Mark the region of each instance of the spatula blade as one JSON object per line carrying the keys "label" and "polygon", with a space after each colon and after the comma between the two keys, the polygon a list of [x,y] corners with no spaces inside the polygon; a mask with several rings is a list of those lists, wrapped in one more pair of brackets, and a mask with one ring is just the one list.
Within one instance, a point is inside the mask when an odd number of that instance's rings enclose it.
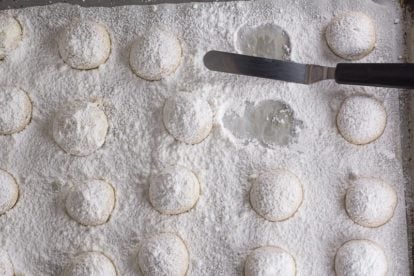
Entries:
{"label": "spatula blade", "polygon": [[209,51],[204,57],[204,63],[207,68],[214,71],[250,76],[258,77],[297,83],[306,84],[313,82],[309,77],[309,73],[312,65],[303,64],[285,61],[243,55],[218,51]]}

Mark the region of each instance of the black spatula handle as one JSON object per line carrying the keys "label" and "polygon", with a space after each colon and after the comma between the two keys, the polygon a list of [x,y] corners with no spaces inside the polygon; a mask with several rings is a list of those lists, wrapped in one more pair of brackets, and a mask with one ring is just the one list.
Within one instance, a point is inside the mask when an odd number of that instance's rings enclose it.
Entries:
{"label": "black spatula handle", "polygon": [[414,89],[414,64],[394,63],[396,64],[379,63],[373,64],[351,63],[341,63],[337,65],[335,72],[335,79],[337,83],[341,84],[360,85],[371,86],[390,87]]}

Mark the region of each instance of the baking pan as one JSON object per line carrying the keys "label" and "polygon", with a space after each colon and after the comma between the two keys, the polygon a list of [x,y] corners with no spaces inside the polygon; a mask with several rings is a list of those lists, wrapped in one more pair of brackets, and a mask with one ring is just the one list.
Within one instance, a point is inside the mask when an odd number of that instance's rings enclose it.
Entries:
{"label": "baking pan", "polygon": [[[409,252],[408,251],[411,275],[414,275],[414,187],[412,179],[414,179],[414,147],[412,143],[414,136],[413,132],[414,128],[414,101],[413,94],[408,89],[400,92],[400,110],[401,120],[400,127],[403,158],[402,159],[406,184],[405,197],[407,221],[408,244]],[[0,0],[0,10],[13,9],[54,4],[55,3],[67,3],[87,7],[99,6],[102,7],[107,7],[127,5],[149,5],[169,3],[202,2],[216,2],[205,0],[194,1],[184,0],[68,0],[64,1],[54,0]],[[414,30],[411,26],[413,11],[411,7],[414,3],[414,0],[401,0],[401,5],[405,12],[405,18],[407,49],[407,58],[414,62],[414,34]],[[227,0],[215,0],[218,1],[229,1]]]}

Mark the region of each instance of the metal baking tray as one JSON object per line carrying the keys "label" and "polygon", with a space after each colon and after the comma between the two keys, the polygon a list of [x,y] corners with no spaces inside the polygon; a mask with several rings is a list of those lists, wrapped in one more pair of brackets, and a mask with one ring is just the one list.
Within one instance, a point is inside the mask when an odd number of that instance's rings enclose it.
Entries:
{"label": "metal baking tray", "polygon": [[[402,151],[403,170],[405,179],[405,197],[407,224],[408,246],[409,251],[408,254],[410,270],[410,274],[414,276],[414,181],[414,94],[409,90],[400,90],[400,113],[401,117],[400,124]],[[233,0],[199,0],[195,1],[187,0],[0,0],[0,10],[15,9],[36,6],[41,6],[59,3],[65,3],[87,7],[108,7],[128,5],[149,5],[164,4],[168,3],[172,4],[192,2],[216,2],[235,1]],[[406,56],[407,62],[414,62],[414,0],[399,0],[404,11],[406,46],[407,55]],[[251,1],[249,0],[236,0],[239,1]]]}

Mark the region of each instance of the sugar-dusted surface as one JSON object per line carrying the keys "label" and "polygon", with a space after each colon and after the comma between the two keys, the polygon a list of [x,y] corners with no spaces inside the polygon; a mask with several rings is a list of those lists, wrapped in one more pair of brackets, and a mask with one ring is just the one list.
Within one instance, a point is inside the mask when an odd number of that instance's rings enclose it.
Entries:
{"label": "sugar-dusted surface", "polygon": [[[393,24],[401,16],[395,3],[380,5],[372,1],[347,0],[343,1],[319,0],[269,1],[245,3],[222,3],[85,9],[64,5],[8,11],[19,19],[24,29],[24,38],[20,47],[0,63],[0,83],[17,85],[29,94],[33,102],[33,119],[25,130],[15,135],[0,137],[0,166],[15,175],[21,189],[19,201],[14,208],[0,218],[0,243],[8,252],[17,272],[26,275],[58,275],[70,259],[84,251],[102,251],[112,259],[121,275],[139,275],[137,255],[140,245],[156,232],[175,232],[185,241],[190,253],[190,275],[241,275],[247,255],[255,248],[265,245],[281,246],[296,259],[298,275],[334,275],[334,253],[346,241],[353,239],[370,239],[381,245],[389,261],[389,275],[408,275],[407,248],[399,124],[398,90],[338,86],[330,82],[307,86],[208,72],[202,64],[202,57],[207,50],[214,49],[234,51],[234,36],[239,26],[248,22],[275,22],[290,34],[292,60],[330,65],[343,61],[330,51],[324,39],[324,29],[335,15],[351,10],[363,11],[374,19],[378,27],[377,48],[361,61],[378,62],[397,62],[403,51],[403,24]],[[282,100],[290,105],[304,125],[296,141],[288,147],[266,148],[255,142],[243,144],[222,127],[221,119],[228,106],[242,105],[246,101],[255,103],[269,99]],[[53,141],[51,129],[54,114],[63,103],[76,98],[84,99],[99,98],[104,103],[110,126],[105,144],[93,154],[81,158],[65,154]],[[148,82],[135,76],[129,67],[129,50],[134,38],[160,22],[180,38],[183,46],[184,59],[176,73],[159,82]],[[275,168],[287,168],[303,181],[304,201],[294,218],[280,223],[268,222],[255,213],[248,201],[252,177]],[[93,17],[106,25],[111,36],[112,52],[107,62],[97,70],[81,71],[72,69],[59,58],[56,36],[75,17]],[[399,202],[394,216],[388,224],[376,229],[363,228],[350,221],[344,207],[344,197],[350,176],[372,176],[382,178],[396,189]],[[177,163],[196,172],[202,183],[202,193],[194,209],[180,216],[163,216],[152,208],[148,200],[148,178],[153,172]],[[202,143],[192,146],[177,142],[163,127],[162,110],[165,100],[178,91],[192,91],[210,102],[215,116],[213,131]],[[357,146],[348,143],[339,135],[335,123],[336,113],[345,95],[370,94],[383,102],[388,114],[387,126],[383,135],[371,145]],[[117,192],[116,206],[109,223],[91,228],[81,226],[66,215],[64,209],[64,196],[74,180],[85,180],[90,178],[104,178],[113,185]]]}

